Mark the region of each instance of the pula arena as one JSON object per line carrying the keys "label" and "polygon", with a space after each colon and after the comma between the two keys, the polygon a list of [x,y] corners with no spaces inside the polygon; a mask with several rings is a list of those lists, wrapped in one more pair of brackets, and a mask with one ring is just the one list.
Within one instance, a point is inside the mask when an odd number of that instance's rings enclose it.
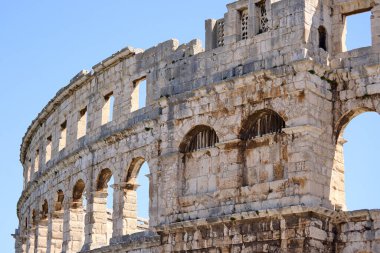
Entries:
{"label": "pula arena", "polygon": [[[241,0],[227,5],[228,12],[219,20],[207,20],[205,49],[199,39],[180,45],[177,40],[169,40],[147,50],[127,47],[94,66],[91,72],[81,71],[49,102],[30,126],[22,141],[20,158],[24,171],[24,189],[17,205],[19,226],[14,235],[16,252],[50,253],[55,252],[130,253],[192,252],[196,253],[303,252],[363,253],[380,252],[380,210],[347,211],[345,201],[343,147],[342,133],[352,118],[365,111],[380,112],[380,0]],[[372,46],[348,51],[345,46],[346,16],[371,10]],[[149,163],[149,223],[138,218],[136,212],[137,193],[139,169],[144,162]],[[110,176],[114,176],[113,212],[106,211],[107,188]],[[139,108],[139,86],[146,81],[146,107]]]}

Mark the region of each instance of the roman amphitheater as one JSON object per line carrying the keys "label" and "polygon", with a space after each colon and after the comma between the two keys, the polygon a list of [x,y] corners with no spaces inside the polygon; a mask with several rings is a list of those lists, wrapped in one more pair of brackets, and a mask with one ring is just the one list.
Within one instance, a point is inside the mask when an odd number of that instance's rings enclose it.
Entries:
{"label": "roman amphitheater", "polygon": [[[17,206],[19,226],[14,235],[16,253],[75,252],[107,253],[172,252],[248,253],[253,252],[313,252],[359,253],[380,252],[380,210],[347,211],[345,200],[343,146],[342,133],[352,118],[365,111],[380,112],[380,0],[241,0],[227,5],[227,13],[219,20],[210,19],[205,22],[206,36],[205,49],[198,39],[182,45],[176,40],[169,40],[147,50],[126,47],[94,66],[91,71],[80,71],[42,110],[27,130],[21,145],[20,158],[24,171],[24,188]],[[345,45],[347,16],[371,10],[372,46],[348,51]],[[149,221],[138,219],[136,209],[136,190],[139,185],[136,179],[144,161],[149,164]],[[107,211],[107,189],[113,176],[113,212]],[[146,83],[146,107],[141,107],[138,101],[143,99],[139,90],[142,83]]]}

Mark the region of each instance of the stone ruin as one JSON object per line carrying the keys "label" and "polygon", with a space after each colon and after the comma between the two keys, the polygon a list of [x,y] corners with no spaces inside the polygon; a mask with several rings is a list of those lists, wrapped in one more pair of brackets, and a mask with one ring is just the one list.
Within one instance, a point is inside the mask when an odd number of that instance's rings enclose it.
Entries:
{"label": "stone ruin", "polygon": [[[242,252],[316,252],[359,253],[380,252],[380,210],[347,211],[345,201],[343,147],[342,133],[352,118],[365,111],[380,112],[380,0],[241,0],[227,5],[228,11],[221,20],[206,20],[206,49],[198,39],[182,45],[176,40],[169,40],[147,50],[127,47],[94,66],[91,72],[81,71],[49,102],[30,126],[22,141],[20,158],[24,171],[24,188],[17,205],[19,226],[14,235],[17,253],[99,252],[108,253],[208,252],[213,253]],[[348,51],[345,46],[346,16],[371,10],[372,46]],[[149,163],[149,200],[136,199],[137,176],[143,162]],[[149,201],[149,221],[137,218],[136,201]],[[106,210],[107,190],[111,176],[114,176],[113,211]],[[146,84],[146,107],[141,105],[140,84]]]}

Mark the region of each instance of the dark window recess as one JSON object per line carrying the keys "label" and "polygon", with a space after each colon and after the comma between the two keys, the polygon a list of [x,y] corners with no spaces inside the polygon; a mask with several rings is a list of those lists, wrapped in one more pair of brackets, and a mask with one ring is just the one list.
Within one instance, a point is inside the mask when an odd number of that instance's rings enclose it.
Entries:
{"label": "dark window recess", "polygon": [[207,128],[199,131],[191,137],[190,141],[187,146],[185,150],[185,152],[191,152],[206,148],[213,147],[215,147],[215,144],[219,142],[219,139],[215,131],[211,128]]}
{"label": "dark window recess", "polygon": [[241,139],[246,140],[252,139],[268,134],[281,133],[283,128],[285,128],[285,122],[277,113],[269,111],[270,112],[262,112],[257,115],[255,115],[249,119],[241,135]]}
{"label": "dark window recess", "polygon": [[327,50],[327,32],[325,28],[326,27],[321,26],[318,28],[319,38],[319,48],[324,49],[326,52]]}

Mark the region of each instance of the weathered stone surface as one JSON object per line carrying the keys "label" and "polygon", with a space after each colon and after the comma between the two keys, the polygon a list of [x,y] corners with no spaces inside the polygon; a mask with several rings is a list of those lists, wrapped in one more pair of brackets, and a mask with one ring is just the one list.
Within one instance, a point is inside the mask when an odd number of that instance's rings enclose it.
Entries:
{"label": "weathered stone surface", "polygon": [[[53,98],[32,123],[23,139],[20,157],[24,170],[24,190],[17,206],[20,223],[16,235],[16,252],[216,252],[380,252],[380,210],[346,212],[344,181],[343,130],[352,118],[364,111],[380,111],[379,1],[361,0],[322,1],[316,0],[241,0],[228,5],[228,12],[221,20],[206,20],[206,51],[198,39],[182,45],[176,40],[170,40],[147,50],[125,48],[93,67],[93,72],[81,71]],[[345,15],[372,9],[372,46],[345,52]],[[150,173],[149,222],[137,218],[137,176],[144,161],[149,163]],[[146,107],[138,109],[138,90],[142,81],[147,83]],[[107,183],[114,176],[113,211],[107,210]]]}

